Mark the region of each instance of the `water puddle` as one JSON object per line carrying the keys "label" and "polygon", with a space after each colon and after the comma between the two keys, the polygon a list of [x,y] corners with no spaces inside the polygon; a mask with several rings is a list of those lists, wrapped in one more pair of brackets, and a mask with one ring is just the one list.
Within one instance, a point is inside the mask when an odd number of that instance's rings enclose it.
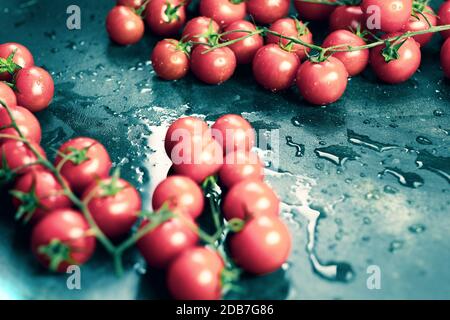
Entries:
{"label": "water puddle", "polygon": [[317,148],[314,151],[319,158],[327,160],[338,166],[343,166],[345,162],[359,159],[360,155],[354,151],[351,147],[338,145],[332,145],[327,147]]}
{"label": "water puddle", "polygon": [[389,144],[376,141],[371,139],[369,136],[356,133],[355,131],[348,129],[347,132],[347,136],[348,142],[352,143],[353,144],[371,149],[378,152],[384,152],[390,150],[397,149],[400,147],[398,146],[393,144]]}
{"label": "water puddle", "polygon": [[442,157],[436,156],[425,150],[420,150],[415,162],[419,169],[427,170],[437,174],[446,179],[450,184],[450,157]]}
{"label": "water puddle", "polygon": [[286,144],[291,147],[295,148],[296,150],[295,156],[298,157],[303,157],[305,153],[305,145],[294,142],[292,137],[290,136],[286,136]]}
{"label": "water puddle", "polygon": [[378,174],[382,178],[385,174],[389,174],[395,177],[399,183],[403,186],[411,188],[417,188],[421,187],[424,183],[424,182],[423,178],[419,175],[415,173],[411,172],[405,172],[397,168],[393,167],[388,167]]}

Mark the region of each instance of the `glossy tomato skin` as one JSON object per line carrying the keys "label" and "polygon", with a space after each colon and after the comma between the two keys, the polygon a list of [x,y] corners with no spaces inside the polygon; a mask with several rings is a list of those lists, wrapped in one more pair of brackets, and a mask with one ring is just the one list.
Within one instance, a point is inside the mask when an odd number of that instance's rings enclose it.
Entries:
{"label": "glossy tomato skin", "polygon": [[221,298],[221,274],[224,268],[224,264],[222,259],[217,252],[207,248],[201,247],[195,247],[187,250],[180,254],[171,264],[168,270],[167,277],[168,288],[173,297],[178,300],[217,300]]}
{"label": "glossy tomato skin", "polygon": [[152,204],[153,210],[158,210],[165,204],[167,204],[169,208],[187,215],[195,219],[202,213],[204,206],[204,197],[201,188],[191,179],[185,176],[173,175],[162,181],[156,188],[152,197]]}
{"label": "glossy tomato skin", "polygon": [[[35,142],[39,144],[41,140],[41,127],[39,122],[37,119],[29,110],[19,106],[10,108],[12,115],[19,129],[24,136],[26,138],[30,141]],[[11,124],[11,119],[8,112],[6,108],[0,107],[0,127],[7,126]],[[1,134],[13,135],[14,136],[19,136],[18,132],[12,128],[8,128],[0,131]],[[0,139],[1,143],[4,139]]]}
{"label": "glossy tomato skin", "polygon": [[450,78],[450,39],[447,39],[441,49],[440,58],[441,56],[441,64],[446,77],[449,78]]}
{"label": "glossy tomato skin", "polygon": [[15,78],[15,86],[17,101],[18,104],[28,109],[32,112],[37,112],[47,108],[53,99],[54,91],[54,81],[50,74],[45,70],[39,67],[33,66],[31,67],[23,68],[16,73]]}
{"label": "glossy tomato skin", "polygon": [[[294,3],[296,9],[300,17],[308,21],[325,20],[327,19],[336,7],[337,6],[323,4],[319,4],[295,0]],[[330,0],[334,2],[334,0]]]}
{"label": "glossy tomato skin", "polygon": [[166,13],[168,6],[174,8],[180,5],[181,1],[179,0],[151,0],[147,6],[145,19],[147,24],[152,32],[157,35],[162,36],[175,36],[182,27],[186,21],[186,15],[185,6],[183,5],[177,8],[176,13],[173,17],[169,17]]}
{"label": "glossy tomato skin", "polygon": [[115,42],[120,45],[129,45],[134,44],[141,40],[144,34],[144,24],[140,16],[137,15],[131,7],[121,5],[113,8],[108,14],[106,21],[106,28],[110,38]]}
{"label": "glossy tomato skin", "polygon": [[[401,32],[404,33],[408,31],[414,32],[417,31],[426,30],[430,28],[430,23],[432,27],[437,25],[437,19],[436,15],[431,7],[427,6],[426,5],[426,9],[421,14],[417,14],[417,16],[411,16],[403,28]],[[426,33],[428,34],[417,35],[413,37],[416,42],[423,46],[424,46],[430,42],[433,36],[433,33]]]}
{"label": "glossy tomato skin", "polygon": [[[402,45],[398,51],[399,55],[398,59],[386,62],[384,57],[382,55],[382,51],[385,47],[385,45],[378,46],[370,50],[370,62],[374,71],[378,78],[384,82],[391,84],[395,84],[404,82],[411,78],[420,66],[421,56],[420,45],[412,38],[408,38],[406,42]],[[390,34],[383,37],[384,38],[389,38],[394,37],[398,34]]]}
{"label": "glossy tomato skin", "polygon": [[272,23],[277,20],[284,17],[288,14],[289,10],[290,2],[289,0],[247,0],[247,10],[248,14],[252,16],[255,21],[261,24],[268,24]]}
{"label": "glossy tomato skin", "polygon": [[227,81],[233,74],[236,68],[236,58],[232,50],[227,47],[217,48],[207,53],[202,53],[211,47],[204,45],[195,46],[191,54],[191,70],[198,79],[208,84],[216,85]]}
{"label": "glossy tomato skin", "polygon": [[[72,149],[80,150],[87,149],[86,160],[78,164],[75,163],[71,160],[67,161],[62,167],[60,172],[67,180],[72,190],[78,194],[82,194],[86,188],[96,180],[108,177],[112,164],[109,155],[104,146],[94,139],[82,137],[78,137],[68,141],[61,146],[58,151],[64,155],[72,154]],[[58,166],[62,159],[61,155],[58,155],[55,160],[55,166]]]}
{"label": "glossy tomato skin", "polygon": [[[0,100],[1,100],[9,107],[13,107],[17,105],[17,100],[14,92],[6,83],[2,82],[0,82]],[[3,108],[3,105],[0,105],[0,108]]]}
{"label": "glossy tomato skin", "polygon": [[[296,21],[291,18],[283,18],[276,21],[270,26],[270,30],[278,33],[284,36],[296,38],[312,45],[313,41],[313,35],[309,30],[303,23],[299,21],[299,26],[297,26]],[[298,44],[294,44],[292,48],[291,52],[295,52],[298,56],[300,60],[305,59],[310,51],[310,49],[302,45]],[[272,43],[277,44],[282,43],[285,47],[291,40],[281,38],[278,36],[268,33],[266,39],[267,43]]]}
{"label": "glossy tomato skin", "polygon": [[[183,216],[181,217],[176,217],[164,222],[153,230],[149,232],[137,242],[137,246],[140,252],[147,262],[149,266],[156,268],[165,268],[180,254],[189,248],[194,247],[198,241],[198,234],[194,231],[197,226],[190,216]],[[141,228],[147,225],[148,221],[143,223]]]}
{"label": "glossy tomato skin", "polygon": [[264,168],[263,164],[255,152],[242,151],[234,151],[227,154],[224,159],[224,164],[219,172],[220,184],[227,189],[231,188],[235,185],[247,179],[253,179],[263,181],[264,177]]}
{"label": "glossy tomato skin", "polygon": [[[21,67],[21,68],[25,68],[30,67],[34,65],[34,59],[30,51],[24,46],[18,43],[4,43],[0,45],[0,58],[6,59],[15,51],[13,59],[14,63]],[[5,72],[0,74],[0,81],[4,80],[9,81],[13,78],[9,73]]]}
{"label": "glossy tomato skin", "polygon": [[263,87],[274,92],[287,89],[293,85],[296,73],[301,63],[297,55],[293,52],[289,52],[279,47],[279,45],[271,43],[264,46],[258,50],[254,58],[252,67],[255,80]]}
{"label": "glossy tomato skin", "polygon": [[175,80],[183,78],[187,73],[189,69],[189,60],[187,54],[182,50],[177,47],[179,41],[172,39],[165,39],[158,42],[154,48],[151,57],[152,65],[155,72],[158,76],[166,80]]}
{"label": "glossy tomato skin", "polygon": [[356,31],[360,27],[364,26],[364,14],[360,6],[338,6],[331,14],[329,18],[329,26],[331,31],[342,30],[340,29]]}
{"label": "glossy tomato skin", "polygon": [[253,274],[261,275],[273,272],[280,268],[288,259],[291,248],[291,239],[289,231],[282,221],[277,216],[269,216],[261,215],[253,218],[247,222],[241,231],[231,236],[229,244],[232,257],[237,264],[246,271]]}
{"label": "glossy tomato skin", "polygon": [[[53,174],[45,170],[33,170],[18,178],[14,186],[14,190],[16,190],[25,193],[31,192],[34,186],[35,194],[39,202],[39,206],[32,215],[31,222],[35,223],[39,221],[51,211],[56,209],[65,208],[69,208],[72,204],[69,198],[63,194],[63,188]],[[22,203],[20,200],[14,197],[13,200],[13,204],[17,209]]]}
{"label": "glossy tomato skin", "polygon": [[[354,76],[359,74],[365,69],[368,64],[369,60],[369,52],[368,48],[363,50],[344,52],[338,52],[332,55],[341,61],[344,65],[349,75],[350,76]],[[365,41],[360,37],[353,33],[348,30],[338,30],[329,34],[324,41],[322,47],[330,47],[340,45],[361,46],[366,45]]]}
{"label": "glossy tomato skin", "polygon": [[171,153],[174,146],[178,143],[182,141],[184,137],[189,138],[196,136],[201,136],[207,140],[211,139],[211,135],[210,130],[207,123],[201,119],[196,117],[190,116],[186,116],[178,119],[171,124],[168,129],[166,133],[165,140],[165,147],[166,153],[171,159]]}
{"label": "glossy tomato skin", "polygon": [[209,17],[200,16],[192,19],[187,22],[183,30],[181,38],[185,41],[192,41],[204,43],[207,43],[207,39],[204,35],[209,31],[211,25],[211,32],[215,33],[219,33],[220,27],[218,23]]}
{"label": "glossy tomato skin", "polygon": [[279,206],[280,202],[277,196],[272,189],[258,178],[259,179],[247,179],[233,186],[226,195],[223,204],[223,212],[226,219],[229,220],[235,218],[243,219],[244,220],[252,216],[267,215],[277,216],[279,213]]}
{"label": "glossy tomato skin", "polygon": [[[438,12],[439,21],[439,25],[445,25],[450,24],[450,1],[445,1],[441,6]],[[445,39],[450,37],[450,30],[445,30],[447,31],[442,31],[441,34]]]}
{"label": "glossy tomato skin", "polygon": [[[258,49],[262,47],[264,43],[263,37],[257,34],[256,34],[228,46],[234,53],[238,64],[246,64],[251,63]],[[226,32],[230,32],[234,30],[245,30],[253,32],[257,29],[254,24],[245,20],[238,20],[228,25],[224,30]],[[233,32],[228,34],[227,34],[222,37],[224,42],[234,40],[249,35],[245,32]]]}
{"label": "glossy tomato skin", "polygon": [[199,9],[202,16],[210,17],[215,21],[222,27],[224,27],[236,21],[244,19],[246,14],[246,6],[245,2],[236,3],[236,4],[229,0],[201,0]]}
{"label": "glossy tomato skin", "polygon": [[94,253],[96,245],[96,240],[94,236],[88,234],[90,227],[88,223],[81,213],[71,209],[59,209],[51,212],[35,226],[32,232],[31,241],[32,252],[43,266],[49,268],[49,258],[44,254],[39,252],[39,247],[48,245],[51,241],[56,239],[67,245],[70,249],[70,261],[64,261],[60,263],[57,269],[58,272],[65,272],[69,266],[74,264],[81,265],[88,261]]}
{"label": "glossy tomato skin", "polygon": [[144,4],[145,0],[117,0],[117,6],[125,6],[130,7],[136,9],[140,8],[143,4]]}
{"label": "glossy tomato skin", "polygon": [[[0,145],[0,168],[2,168],[3,159],[5,160],[9,169],[14,170],[18,169],[17,174],[25,174],[31,170],[42,169],[41,165],[29,165],[36,162],[38,158],[25,143],[17,140],[10,139],[5,141],[4,143]],[[41,156],[46,157],[44,150],[37,144],[31,141],[31,145],[39,152]]]}
{"label": "glossy tomato skin", "polygon": [[[412,12],[412,0],[362,0],[361,7],[364,13],[366,22],[365,28],[372,30],[380,30],[389,33],[400,31],[405,26],[409,19]],[[378,11],[374,12],[374,8],[379,8],[379,13],[380,25],[376,27],[376,19],[373,18]],[[375,23],[375,27],[371,25]]]}
{"label": "glossy tomato skin", "polygon": [[[138,215],[141,209],[141,197],[135,188],[129,183],[122,179],[112,180],[112,178],[107,178],[92,183],[85,191],[82,197],[84,201],[88,201],[88,207],[92,215],[98,226],[107,237],[112,238],[116,238],[127,234],[138,218]],[[104,191],[100,185],[106,185],[114,183],[114,187],[119,188],[118,192],[110,195]]]}
{"label": "glossy tomato skin", "polygon": [[307,61],[301,65],[298,71],[296,83],[302,96],[309,102],[316,105],[324,105],[332,103],[341,98],[346,89],[348,73],[343,63],[335,57],[329,57],[326,61],[318,63]]}
{"label": "glossy tomato skin", "polygon": [[250,150],[255,144],[256,139],[254,130],[249,122],[240,115],[232,114],[227,114],[218,118],[212,126],[211,129],[214,138],[222,147],[224,154],[238,150]]}

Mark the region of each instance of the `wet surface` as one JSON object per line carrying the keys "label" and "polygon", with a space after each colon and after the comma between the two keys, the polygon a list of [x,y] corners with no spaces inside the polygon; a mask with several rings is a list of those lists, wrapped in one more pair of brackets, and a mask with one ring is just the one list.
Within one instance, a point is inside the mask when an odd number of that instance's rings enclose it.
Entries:
{"label": "wet surface", "polygon": [[[313,107],[303,102],[294,88],[284,93],[274,94],[260,89],[252,79],[249,68],[240,68],[231,81],[217,87],[201,84],[191,76],[177,82],[164,82],[156,77],[148,60],[152,47],[157,39],[149,35],[137,45],[125,48],[110,44],[104,26],[104,19],[113,1],[25,1],[2,0],[0,7],[0,42],[13,41],[25,44],[34,54],[36,62],[52,72],[56,87],[55,99],[50,108],[38,115],[44,131],[44,148],[50,153],[67,139],[77,136],[90,136],[102,142],[111,153],[115,166],[122,168],[122,175],[140,190],[148,207],[151,192],[157,182],[163,179],[170,165],[161,145],[166,125],[181,115],[198,115],[212,121],[223,113],[242,113],[258,130],[270,132],[260,137],[272,137],[270,151],[260,151],[265,156],[267,181],[276,190],[283,202],[283,216],[293,234],[293,250],[290,260],[281,270],[264,277],[245,277],[242,281],[244,292],[231,294],[230,298],[316,299],[381,298],[450,298],[450,245],[448,232],[450,224],[450,83],[444,79],[437,60],[441,38],[437,35],[432,44],[424,49],[421,69],[411,80],[397,87],[378,83],[370,70],[351,80],[344,98],[329,107]],[[28,230],[14,223],[7,197],[2,195],[0,209],[0,298],[96,298],[100,299],[167,298],[163,272],[147,269],[136,251],[132,251],[126,256],[127,272],[121,279],[115,278],[108,255],[100,249],[93,260],[82,268],[82,291],[69,291],[66,286],[66,276],[55,276],[44,271],[35,262],[28,248]],[[66,7],[75,3],[81,7],[82,29],[70,31],[66,28]],[[381,272],[381,290],[369,290],[367,286],[368,267],[377,265]]]}

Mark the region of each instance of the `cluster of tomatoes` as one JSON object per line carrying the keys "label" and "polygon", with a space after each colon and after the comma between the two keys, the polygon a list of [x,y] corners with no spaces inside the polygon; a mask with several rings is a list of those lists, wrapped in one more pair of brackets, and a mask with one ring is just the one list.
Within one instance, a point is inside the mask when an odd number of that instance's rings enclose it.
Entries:
{"label": "cluster of tomatoes", "polygon": [[[122,45],[134,44],[144,36],[144,26],[143,17],[152,33],[165,37],[177,36],[182,29],[181,40],[166,38],[157,43],[151,55],[152,65],[157,75],[166,80],[175,80],[184,77],[190,69],[198,79],[208,84],[221,84],[232,76],[238,64],[251,64],[255,80],[263,87],[274,92],[288,89],[295,83],[304,99],[315,105],[324,105],[337,101],[344,94],[349,77],[358,75],[370,64],[378,78],[386,83],[395,84],[409,80],[419,67],[421,60],[421,48],[429,42],[434,32],[441,30],[444,38],[449,38],[450,30],[433,29],[437,25],[450,26],[450,1],[445,2],[440,9],[438,17],[427,4],[428,0],[364,0],[346,1],[332,0],[325,3],[310,1],[294,0],[299,17],[308,20],[329,20],[330,33],[320,46],[313,44],[313,36],[306,23],[294,18],[287,18],[291,0],[199,0],[199,16],[187,21],[186,11],[189,1],[177,0],[118,0],[117,5],[109,13],[107,19],[107,30],[112,40]],[[441,63],[446,76],[450,78],[450,39],[443,46],[441,52]],[[244,19],[248,14],[255,22],[268,27],[258,27],[253,23]]]}

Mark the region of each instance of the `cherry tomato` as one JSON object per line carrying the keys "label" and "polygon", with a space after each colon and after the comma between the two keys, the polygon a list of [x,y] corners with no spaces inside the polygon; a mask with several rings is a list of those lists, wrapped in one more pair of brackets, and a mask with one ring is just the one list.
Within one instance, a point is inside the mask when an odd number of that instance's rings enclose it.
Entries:
{"label": "cherry tomato", "polygon": [[209,17],[218,22],[222,28],[236,21],[244,19],[246,15],[246,6],[244,1],[240,2],[229,0],[200,0],[200,14],[203,16]]}
{"label": "cherry tomato", "polygon": [[[290,18],[283,18],[276,21],[271,25],[269,29],[280,34],[284,36],[295,38],[303,41],[307,43],[312,44],[313,42],[313,38],[312,34],[306,26],[300,21]],[[295,52],[298,56],[300,60],[305,59],[307,55],[310,51],[310,49],[302,45],[298,44],[293,44],[291,49],[288,51]],[[281,43],[283,46],[287,46],[289,44],[290,40],[282,38],[278,36],[268,33],[266,39],[268,43],[272,43],[277,44]]]}
{"label": "cherry tomato", "polygon": [[[63,188],[54,175],[48,171],[42,170],[33,170],[18,178],[14,186],[14,193],[13,204],[18,211],[22,207],[24,211],[22,218],[26,221],[31,218],[31,222],[35,223],[39,221],[51,211],[55,209],[68,208],[72,205],[70,200],[64,193]],[[21,195],[16,194],[18,190]]]}
{"label": "cherry tomato", "polygon": [[262,24],[268,24],[272,23],[277,20],[286,16],[289,12],[290,0],[247,0],[247,10],[248,14],[252,16],[255,21]]}
{"label": "cherry tomato", "polygon": [[17,101],[17,103],[33,112],[38,112],[48,107],[52,100],[54,93],[54,84],[53,79],[49,73],[43,69],[35,66],[24,68],[15,73],[15,86]]}
{"label": "cherry tomato", "polygon": [[224,268],[224,264],[222,258],[216,252],[204,247],[195,247],[187,250],[180,254],[171,264],[168,270],[167,277],[167,283],[170,292],[175,299],[182,300],[217,300],[221,298],[221,275]]}
{"label": "cherry tomato", "polygon": [[291,239],[289,231],[282,221],[277,216],[257,216],[248,221],[245,225],[243,229],[230,237],[230,249],[232,257],[236,264],[248,272],[259,275],[267,274],[275,271],[281,267],[288,259],[291,248]]}
{"label": "cherry tomato", "polygon": [[224,154],[238,150],[250,150],[255,144],[255,132],[250,123],[240,115],[231,114],[227,114],[218,118],[212,126],[212,135],[219,143],[222,146]]}
{"label": "cherry tomato", "polygon": [[214,33],[218,33],[220,31],[220,27],[218,23],[208,17],[199,16],[188,21],[185,26],[182,33],[182,37],[183,41],[192,41],[204,43],[207,43],[208,39],[208,32]]}
{"label": "cherry tomato", "polygon": [[158,76],[166,80],[176,80],[182,78],[187,74],[189,67],[189,61],[188,57],[186,53],[180,45],[179,41],[172,39],[165,39],[158,42],[153,51],[151,57],[152,65],[155,72]]}
{"label": "cherry tomato", "polygon": [[191,54],[191,70],[198,79],[208,84],[220,84],[228,80],[233,74],[236,68],[236,58],[232,50],[227,47],[216,48],[206,53],[203,52],[211,48],[205,45],[195,46]]}
{"label": "cherry tomato", "polygon": [[136,43],[141,40],[144,34],[144,24],[140,16],[137,15],[132,8],[125,6],[116,6],[109,12],[106,21],[106,28],[110,38],[115,42],[120,45],[130,45]]}
{"label": "cherry tomato", "polygon": [[349,30],[355,31],[360,28],[364,25],[364,14],[360,6],[338,6],[331,14],[329,18],[329,26],[332,31],[344,29]]}
{"label": "cherry tomato", "polygon": [[139,194],[133,186],[123,179],[111,178],[106,178],[92,183],[85,191],[82,198],[88,203],[88,207],[92,215],[98,226],[107,237],[112,238],[116,238],[127,234],[138,218],[138,214],[141,209],[141,199]]}
{"label": "cherry tomato", "polygon": [[[381,54],[385,48],[385,45],[378,46],[370,50],[370,62],[377,77],[381,80],[387,83],[394,84],[400,83],[409,80],[420,66],[421,56],[420,45],[412,38],[408,38],[401,46],[398,52],[398,58],[388,62],[386,62],[386,58]],[[399,34],[390,34],[383,37],[383,39],[395,37]],[[397,41],[396,44],[401,41]]]}
{"label": "cherry tomato", "polygon": [[[368,48],[363,50],[344,52],[338,52],[332,55],[341,61],[344,65],[349,75],[350,76],[354,76],[362,72],[366,67],[369,61],[369,52]],[[336,30],[328,35],[324,41],[322,47],[329,47],[341,45],[357,46],[361,46],[366,45],[365,41],[357,35],[347,30]]]}
{"label": "cherry tomato", "polygon": [[169,207],[169,208],[190,216],[195,220],[202,213],[204,206],[204,198],[203,193],[199,186],[190,178],[182,176],[173,175],[162,181],[156,188],[153,194],[152,201],[153,210],[158,210],[166,203]]}
{"label": "cherry tomato", "polygon": [[441,49],[441,55],[440,53],[441,59],[441,64],[445,74],[447,78],[450,78],[450,39],[447,39]]}
{"label": "cherry tomato", "polygon": [[153,0],[148,3],[146,11],[146,22],[152,32],[157,35],[164,36],[172,36],[177,34],[186,21],[186,13],[184,4],[179,0]]}
{"label": "cherry tomato", "polygon": [[[40,165],[30,165],[36,162],[38,158],[27,145],[23,142],[11,139],[9,139],[0,146],[0,168],[5,169],[3,166],[3,161],[6,161],[7,167],[11,170],[16,170],[16,174],[24,174],[32,170],[38,169],[43,167]],[[37,144],[32,142],[31,145],[45,158],[46,156],[44,150]]]}
{"label": "cherry tomato", "polygon": [[[417,31],[426,30],[430,28],[430,26],[437,26],[437,19],[436,15],[431,7],[426,6],[425,10],[421,14],[417,12],[415,17],[411,15],[409,19],[403,28],[402,33],[409,31],[413,32]],[[430,42],[433,36],[433,33],[426,33],[428,34],[417,35],[413,37],[416,42],[423,46]]]}
{"label": "cherry tomato", "polygon": [[[194,247],[198,241],[198,235],[192,228],[197,228],[195,222],[188,216],[179,217],[173,218],[163,223],[153,230],[149,232],[138,241],[137,245],[142,255],[150,266],[156,268],[165,268],[181,253],[185,251],[189,248]],[[141,228],[146,226],[148,222],[147,221],[143,223]]]}
{"label": "cherry tomato", "polygon": [[259,179],[247,179],[233,186],[226,195],[223,204],[223,212],[226,219],[229,220],[234,218],[245,219],[249,217],[261,215],[270,215],[277,216],[279,213],[279,206],[280,202],[277,196],[272,189],[258,178]]}
{"label": "cherry tomato", "polygon": [[348,73],[343,63],[335,57],[330,57],[325,61],[318,63],[307,61],[300,66],[297,75],[296,83],[302,96],[309,102],[316,105],[322,105],[329,104],[336,101],[341,98],[346,88],[348,80]]}
{"label": "cherry tomato", "polygon": [[[30,67],[34,65],[34,59],[30,51],[24,46],[20,44],[16,43],[4,43],[0,45],[0,58],[6,59],[14,52],[13,62],[22,68]],[[13,77],[8,72],[0,73],[0,80],[10,81]]]}
{"label": "cherry tomato", "polygon": [[143,4],[144,4],[145,0],[117,0],[117,6],[125,6],[130,7],[136,9],[140,8]]}
{"label": "cherry tomato", "polygon": [[[0,82],[0,100],[1,100],[9,107],[13,107],[17,105],[17,100],[14,92],[6,83],[2,82]],[[2,104],[1,106],[0,104],[0,108],[3,108]]]}
{"label": "cherry tomato", "polygon": [[[300,17],[308,21],[313,20],[313,21],[318,20],[326,20],[337,6],[332,5],[322,4],[318,4],[309,2],[305,2],[301,0],[294,0],[294,4],[297,11]],[[331,2],[335,2],[335,0],[330,0]]]}
{"label": "cherry tomato", "polygon": [[[11,112],[14,119],[19,129],[25,138],[30,141],[35,142],[39,144],[41,140],[41,127],[36,117],[28,110],[19,106],[10,108]],[[3,106],[0,110],[0,127],[5,127],[11,125],[11,119],[7,110]],[[18,132],[12,128],[8,128],[0,131],[0,134],[4,134],[16,136],[19,136]],[[0,142],[5,140],[0,138]]]}
{"label": "cherry tomato", "polygon": [[219,172],[220,182],[225,188],[230,189],[235,185],[247,179],[253,179],[263,181],[264,175],[264,167],[256,153],[245,151],[235,151],[227,154],[224,159],[224,164]]}
{"label": "cherry tomato", "polygon": [[274,92],[287,89],[294,83],[296,73],[301,63],[299,58],[294,52],[290,52],[283,49],[277,44],[272,43],[264,46],[258,50],[254,58],[252,67],[255,80],[263,87]]}
{"label": "cherry tomato", "polygon": [[168,129],[166,133],[165,140],[165,147],[166,153],[171,159],[172,148],[178,143],[182,141],[184,137],[189,138],[196,136],[204,136],[208,141],[211,137],[210,130],[206,122],[196,117],[189,116],[178,119],[171,124]]}
{"label": "cherry tomato", "polygon": [[[263,46],[264,42],[263,38],[259,34],[255,34],[242,40],[232,44],[228,46],[234,53],[238,64],[247,64],[252,62],[254,56],[259,48]],[[256,30],[255,25],[250,22],[243,20],[239,20],[232,23],[225,28],[224,32],[230,32],[229,34],[226,34],[222,37],[223,41],[229,41],[248,36],[248,33],[244,32],[232,32],[234,30],[246,30],[252,32]]]}
{"label": "cherry tomato", "polygon": [[[450,1],[445,1],[441,6],[438,12],[439,21],[439,25],[446,25],[450,24]],[[445,30],[447,31],[442,31],[441,34],[444,38],[449,38],[450,36],[450,30]]]}
{"label": "cherry tomato", "polygon": [[403,28],[408,21],[412,12],[412,0],[362,0],[361,7],[364,13],[366,22],[365,28],[372,30],[380,30],[389,33],[399,31]]}
{"label": "cherry tomato", "polygon": [[51,212],[34,227],[31,238],[31,245],[33,253],[44,267],[49,268],[53,267],[59,272],[65,272],[70,265],[81,265],[88,261],[94,253],[96,245],[96,240],[94,236],[89,234],[90,226],[84,217],[77,211],[70,209],[59,209]]}
{"label": "cherry tomato", "polygon": [[[59,149],[59,151],[54,163],[56,167],[61,166],[61,173],[67,180],[72,190],[80,194],[91,184],[96,180],[108,177],[112,165],[111,160],[104,146],[94,139],[82,137],[77,137],[79,138],[72,139],[63,144]],[[59,164],[63,161],[62,153],[68,157],[63,164]]]}

